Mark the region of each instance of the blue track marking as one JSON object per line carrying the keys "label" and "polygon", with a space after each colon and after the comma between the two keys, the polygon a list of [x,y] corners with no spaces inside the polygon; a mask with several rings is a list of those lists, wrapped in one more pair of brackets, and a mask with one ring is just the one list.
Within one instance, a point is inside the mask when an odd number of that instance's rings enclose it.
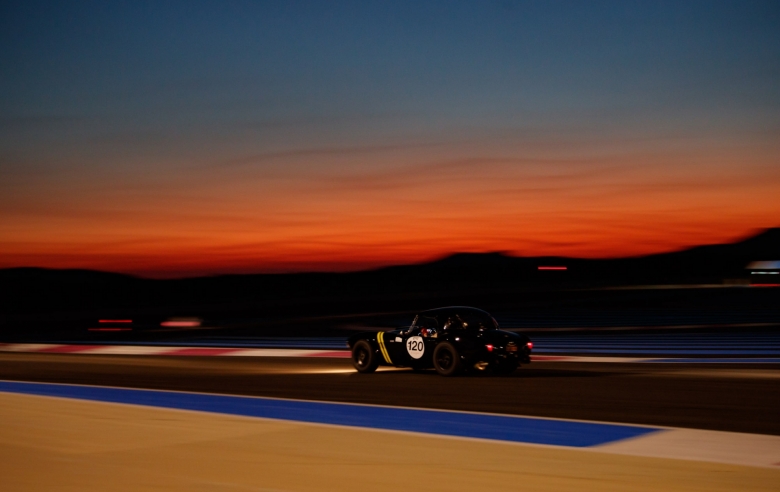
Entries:
{"label": "blue track marking", "polygon": [[747,364],[763,363],[780,364],[780,358],[762,358],[758,357],[754,358],[711,358],[701,357],[699,358],[669,358],[645,360],[642,362],[647,363],[699,363],[703,364],[722,363]]}
{"label": "blue track marking", "polygon": [[539,335],[534,337],[535,352],[549,354],[583,354],[669,356],[675,356],[679,358],[708,357],[712,358],[723,357],[725,363],[736,357],[747,357],[776,358],[780,357],[780,332],[766,332],[695,333],[616,333],[608,334],[596,333],[584,335],[554,336]]}
{"label": "blue track marking", "polygon": [[526,417],[432,410],[253,397],[73,385],[0,381],[0,391],[14,393],[146,406],[300,422],[430,434],[520,443],[574,447],[590,447],[658,432],[658,428],[608,423],[584,422]]}

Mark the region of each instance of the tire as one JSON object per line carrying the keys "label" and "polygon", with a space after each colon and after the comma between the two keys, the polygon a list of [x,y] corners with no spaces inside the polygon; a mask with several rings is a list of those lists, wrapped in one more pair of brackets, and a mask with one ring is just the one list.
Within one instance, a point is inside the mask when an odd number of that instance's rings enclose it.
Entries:
{"label": "tire", "polygon": [[377,369],[379,362],[377,355],[373,348],[367,340],[360,340],[352,347],[352,359],[353,365],[359,373],[372,373]]}
{"label": "tire", "polygon": [[462,368],[462,363],[458,351],[453,345],[448,342],[441,342],[436,347],[433,354],[433,363],[437,373],[445,377],[454,376],[461,372]]}

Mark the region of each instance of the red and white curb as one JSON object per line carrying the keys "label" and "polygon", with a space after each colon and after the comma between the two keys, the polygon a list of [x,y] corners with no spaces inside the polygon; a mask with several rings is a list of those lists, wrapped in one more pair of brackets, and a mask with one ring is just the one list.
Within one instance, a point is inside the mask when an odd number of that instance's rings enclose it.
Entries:
{"label": "red and white curb", "polygon": [[[351,358],[350,350],[279,349],[275,348],[249,348],[177,346],[159,346],[79,344],[0,344],[0,352],[74,354],[113,355],[194,356],[233,356],[256,357],[294,357]],[[604,357],[542,355],[532,355],[532,361],[539,362],[591,362],[614,363],[639,363],[658,359],[652,358]]]}
{"label": "red and white curb", "polygon": [[77,354],[112,355],[146,355],[169,356],[237,356],[260,357],[312,357],[335,358],[349,358],[351,353],[347,350],[318,350],[296,349],[254,348],[164,346],[108,345],[46,344],[0,344],[0,352]]}
{"label": "red and white curb", "polygon": [[[0,343],[0,352],[20,352],[50,354],[126,355],[209,356],[256,357],[318,357],[336,359],[347,359],[351,357],[350,350],[323,350],[267,348],[213,347],[164,346],[160,345],[105,345],[37,343]],[[663,362],[665,358],[653,357],[611,357],[567,355],[531,355],[531,362],[587,362],[636,364],[646,362]],[[668,359],[674,362],[678,359]],[[722,362],[729,362],[727,358]]]}

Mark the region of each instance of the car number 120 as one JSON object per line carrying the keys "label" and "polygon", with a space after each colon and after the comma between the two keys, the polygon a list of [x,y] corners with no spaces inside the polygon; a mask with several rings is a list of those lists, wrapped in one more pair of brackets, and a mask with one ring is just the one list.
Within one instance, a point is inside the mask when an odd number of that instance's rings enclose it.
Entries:
{"label": "car number 120", "polygon": [[413,359],[418,359],[422,357],[424,352],[424,347],[423,338],[419,336],[413,336],[408,339],[406,343],[406,347],[409,354]]}

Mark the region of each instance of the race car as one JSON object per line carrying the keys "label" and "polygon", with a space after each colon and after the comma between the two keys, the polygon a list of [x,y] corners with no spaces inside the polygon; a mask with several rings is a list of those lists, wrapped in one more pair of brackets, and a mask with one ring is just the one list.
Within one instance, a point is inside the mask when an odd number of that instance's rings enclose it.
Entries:
{"label": "race car", "polygon": [[372,373],[381,365],[412,368],[416,370],[435,369],[441,376],[454,376],[465,371],[491,371],[498,374],[512,373],[522,363],[529,364],[533,344],[527,336],[498,329],[498,324],[490,314],[477,308],[461,306],[453,306],[424,311],[415,316],[411,326],[386,332],[368,332],[357,334],[349,338],[348,344],[352,352],[353,366],[361,373]]}

